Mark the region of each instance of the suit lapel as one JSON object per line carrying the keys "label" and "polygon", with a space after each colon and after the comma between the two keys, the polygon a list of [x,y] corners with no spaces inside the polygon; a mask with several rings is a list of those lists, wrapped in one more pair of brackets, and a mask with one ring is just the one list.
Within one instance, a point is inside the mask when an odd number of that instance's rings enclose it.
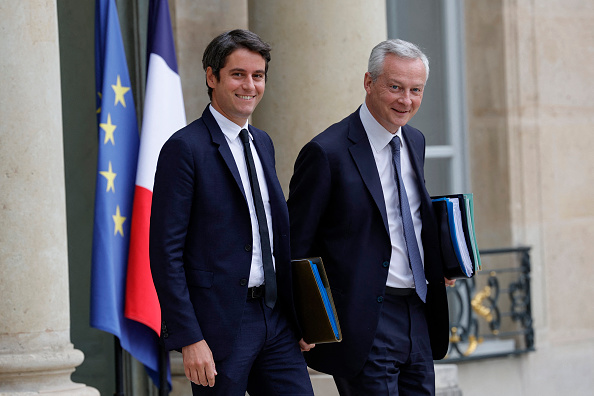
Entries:
{"label": "suit lapel", "polygon": [[267,185],[270,178],[269,173],[270,173],[270,169],[274,169],[273,155],[269,151],[262,141],[262,137],[251,127],[248,128],[253,138],[252,141],[257,152],[261,163],[265,173]]}
{"label": "suit lapel", "polygon": [[250,126],[249,129],[253,137],[253,143],[263,168],[269,199],[271,211],[274,243],[274,253],[275,257],[283,257],[276,255],[282,253],[279,243],[283,240],[277,236],[283,236],[287,235],[288,223],[288,214],[285,197],[276,174],[274,152],[271,145],[266,144],[267,138],[263,132]]}
{"label": "suit lapel", "polygon": [[281,198],[284,202],[284,195],[277,180],[274,159],[274,153],[270,151],[269,147],[262,142],[264,137],[261,132],[255,131],[251,126],[249,129],[253,137],[252,143],[253,143],[263,168],[270,201],[272,208]]}
{"label": "suit lapel", "polygon": [[210,133],[214,144],[218,145],[218,149],[224,161],[232,175],[246,202],[247,202],[246,196],[238,169],[235,160],[224,135],[215,119],[212,115],[208,106],[203,113],[202,118]]}
{"label": "suit lapel", "polygon": [[429,218],[432,218],[431,203],[431,199],[426,188],[423,169],[424,169],[424,142],[421,137],[420,133],[413,133],[408,125],[405,125],[402,129],[402,133],[407,145],[409,148],[409,157],[411,160],[411,165],[416,176],[417,183],[417,187],[421,197],[421,215],[424,229],[427,226],[425,225]]}
{"label": "suit lapel", "polygon": [[381,214],[386,231],[389,233],[385,201],[377,168],[370,144],[360,119],[358,111],[352,115],[349,125],[348,138],[353,144],[349,147],[349,151],[358,169],[362,179],[373,199]]}
{"label": "suit lapel", "polygon": [[410,133],[408,125],[402,126],[402,134],[406,143],[409,148],[411,163],[419,184],[419,189],[420,187],[422,191],[421,185],[424,185],[424,173],[422,172],[423,166],[423,157],[424,153],[423,146],[424,148],[423,142],[418,139],[413,133]]}

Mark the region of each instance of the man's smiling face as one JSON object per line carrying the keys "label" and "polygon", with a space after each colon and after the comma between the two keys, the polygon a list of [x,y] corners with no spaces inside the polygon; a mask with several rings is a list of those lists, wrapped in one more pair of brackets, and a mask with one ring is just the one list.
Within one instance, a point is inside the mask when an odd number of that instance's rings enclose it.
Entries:
{"label": "man's smiling face", "polygon": [[227,58],[225,65],[219,72],[219,79],[212,73],[212,69],[208,67],[206,72],[208,86],[213,89],[211,103],[215,109],[237,125],[244,126],[248,118],[253,112],[263,96],[265,89],[265,76],[266,60],[258,53],[244,48],[240,48],[232,52]]}
{"label": "man's smiling face", "polygon": [[370,112],[379,123],[391,133],[396,133],[398,128],[408,123],[418,110],[422,102],[423,92],[426,81],[426,69],[421,59],[408,59],[400,58],[392,54],[386,54],[382,72],[374,82],[369,73],[365,73],[364,86],[367,93],[366,104]]}

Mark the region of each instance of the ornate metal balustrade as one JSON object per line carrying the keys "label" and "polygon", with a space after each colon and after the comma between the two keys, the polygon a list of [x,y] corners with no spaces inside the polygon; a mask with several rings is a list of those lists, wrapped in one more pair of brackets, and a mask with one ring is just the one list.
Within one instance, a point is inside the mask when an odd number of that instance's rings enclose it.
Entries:
{"label": "ornate metal balustrade", "polygon": [[483,271],[478,272],[473,278],[457,280],[455,287],[448,288],[448,300],[450,308],[450,345],[446,359],[439,362],[447,363],[504,356],[529,352],[534,350],[534,334],[531,310],[530,287],[530,247],[480,250]]}

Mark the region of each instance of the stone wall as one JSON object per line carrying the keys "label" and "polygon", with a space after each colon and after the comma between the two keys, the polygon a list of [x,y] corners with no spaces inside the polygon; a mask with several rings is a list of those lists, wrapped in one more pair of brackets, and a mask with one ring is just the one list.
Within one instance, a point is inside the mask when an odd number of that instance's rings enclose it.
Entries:
{"label": "stone wall", "polygon": [[536,337],[536,351],[525,356],[459,364],[460,384],[466,395],[557,395],[569,391],[573,395],[591,395],[594,385],[594,350],[594,291],[589,282],[594,275],[589,246],[594,234],[594,208],[591,204],[594,191],[594,158],[590,152],[594,144],[594,92],[592,85],[594,70],[594,4],[590,2],[557,0],[543,1],[469,0],[465,2],[468,103],[472,182],[475,197],[480,246],[484,248],[507,244],[532,246],[532,303]]}

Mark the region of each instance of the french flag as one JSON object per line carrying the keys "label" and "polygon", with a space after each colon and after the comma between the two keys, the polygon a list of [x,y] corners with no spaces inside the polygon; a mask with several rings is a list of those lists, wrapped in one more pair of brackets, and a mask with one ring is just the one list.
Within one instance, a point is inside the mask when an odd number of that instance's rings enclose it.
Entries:
{"label": "french flag", "polygon": [[168,0],[151,0],[149,13],[147,78],[144,109],[132,214],[126,292],[125,317],[146,325],[160,335],[161,327],[161,312],[150,269],[149,254],[149,230],[154,178],[158,157],[162,146],[172,134],[187,125],[183,101],[181,81],[178,72],[169,9]]}

